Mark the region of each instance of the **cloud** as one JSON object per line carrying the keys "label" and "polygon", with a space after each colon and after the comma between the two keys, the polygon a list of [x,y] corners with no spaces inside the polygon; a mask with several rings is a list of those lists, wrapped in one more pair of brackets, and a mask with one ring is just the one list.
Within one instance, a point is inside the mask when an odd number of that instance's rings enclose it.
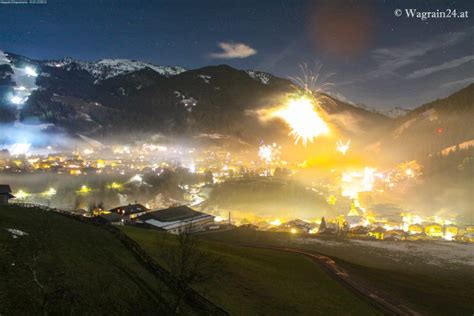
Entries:
{"label": "cloud", "polygon": [[474,26],[463,31],[443,34],[437,36],[429,40],[422,42],[418,42],[398,47],[388,47],[375,49],[371,53],[371,58],[375,63],[375,67],[368,72],[351,80],[338,84],[345,85],[353,84],[357,82],[381,78],[386,78],[400,75],[399,73],[404,67],[415,64],[418,60],[426,55],[436,51],[436,50],[454,46],[462,42],[470,39],[474,33]]}
{"label": "cloud", "polygon": [[436,66],[429,67],[417,70],[411,73],[407,76],[407,78],[412,79],[427,76],[433,73],[458,67],[464,64],[474,61],[474,55],[469,55],[461,58],[455,59]]}
{"label": "cloud", "polygon": [[222,52],[212,53],[210,56],[214,58],[227,59],[242,58],[246,58],[250,56],[254,55],[258,52],[255,49],[243,43],[221,42],[217,44],[222,50]]}
{"label": "cloud", "polygon": [[439,87],[446,87],[450,88],[450,87],[463,85],[471,83],[474,83],[474,77],[469,77],[464,79],[448,82],[443,84]]}

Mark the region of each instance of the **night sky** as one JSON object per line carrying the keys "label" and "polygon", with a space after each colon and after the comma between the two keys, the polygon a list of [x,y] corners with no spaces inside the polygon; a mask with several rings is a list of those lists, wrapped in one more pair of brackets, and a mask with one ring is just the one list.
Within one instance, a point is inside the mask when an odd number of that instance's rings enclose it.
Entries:
{"label": "night sky", "polygon": [[[0,4],[0,49],[38,59],[50,59],[68,56],[83,60],[95,60],[103,58],[124,58],[142,60],[164,65],[176,65],[192,68],[225,63],[240,69],[254,69],[266,71],[282,77],[299,75],[299,64],[306,63],[311,67],[322,65],[320,73],[333,83],[332,93],[357,103],[363,103],[374,107],[387,108],[395,106],[413,107],[454,92],[474,81],[474,5],[474,1],[294,1],[281,0],[225,1],[151,1],[47,0],[47,4]],[[456,9],[457,13],[468,10],[469,18],[419,19],[405,17],[404,10],[411,8],[424,11]],[[394,9],[402,9],[402,17],[395,17]]]}

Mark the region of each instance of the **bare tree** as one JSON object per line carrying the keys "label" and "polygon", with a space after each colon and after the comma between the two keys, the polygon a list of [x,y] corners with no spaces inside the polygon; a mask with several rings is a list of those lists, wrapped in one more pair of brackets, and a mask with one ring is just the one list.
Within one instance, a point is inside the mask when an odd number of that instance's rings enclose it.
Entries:
{"label": "bare tree", "polygon": [[196,284],[207,282],[218,273],[222,266],[222,257],[217,256],[203,250],[200,246],[200,241],[197,236],[193,233],[193,228],[191,223],[181,232],[176,237],[175,243],[168,243],[163,248],[162,257],[165,263],[176,283],[179,293],[174,308],[176,313],[180,313],[183,301],[192,286]]}

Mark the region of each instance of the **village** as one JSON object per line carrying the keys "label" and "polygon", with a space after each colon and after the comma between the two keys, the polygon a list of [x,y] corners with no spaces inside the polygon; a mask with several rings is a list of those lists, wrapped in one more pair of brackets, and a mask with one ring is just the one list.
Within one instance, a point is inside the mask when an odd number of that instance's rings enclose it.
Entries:
{"label": "village", "polygon": [[[363,239],[401,241],[446,241],[474,243],[474,225],[457,225],[452,221],[436,217],[424,218],[411,214],[402,214],[389,217],[371,217],[370,220],[364,215],[362,210],[352,203],[351,208],[347,215],[342,215],[326,220],[324,216],[318,221],[312,222],[305,220],[298,219],[282,222],[278,219],[258,222],[258,223],[237,223],[232,219],[230,211],[227,219],[197,211],[185,205],[178,205],[162,209],[151,209],[141,204],[137,203],[120,206],[107,210],[97,206],[91,210],[78,209],[68,211],[72,215],[88,217],[103,224],[122,225],[156,229],[174,234],[180,234],[191,226],[193,233],[227,230],[239,227],[254,230],[262,230],[272,232],[282,232],[303,237],[319,236],[324,237],[333,237],[339,239]],[[0,185],[0,204],[12,203],[27,206],[39,206],[31,203],[23,203],[14,196],[9,185]]]}

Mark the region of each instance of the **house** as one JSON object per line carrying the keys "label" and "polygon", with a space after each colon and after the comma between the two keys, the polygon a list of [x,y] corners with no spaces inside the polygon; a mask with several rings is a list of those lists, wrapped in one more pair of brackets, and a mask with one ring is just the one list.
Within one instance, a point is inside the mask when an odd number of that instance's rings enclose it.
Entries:
{"label": "house", "polygon": [[258,226],[253,224],[248,223],[246,224],[240,225],[239,228],[247,229],[252,230],[258,230]]}
{"label": "house", "polygon": [[308,233],[319,226],[318,224],[310,223],[304,221],[300,219],[294,219],[296,220],[289,221],[271,229],[273,231],[283,232],[302,233]]}
{"label": "house", "polygon": [[0,205],[3,205],[8,204],[9,199],[15,198],[16,197],[11,194],[11,189],[9,185],[0,184]]}
{"label": "house", "polygon": [[347,235],[350,238],[367,238],[369,233],[370,228],[369,227],[361,226],[357,226],[349,229],[349,231]]}
{"label": "house", "polygon": [[103,213],[99,215],[95,217],[94,216],[94,221],[95,221],[102,224],[121,225],[123,225],[123,217],[116,213]]}
{"label": "house", "polygon": [[441,238],[443,235],[443,229],[442,225],[436,223],[433,223],[425,225],[424,230],[425,228],[425,234],[433,238]]}
{"label": "house", "polygon": [[140,204],[129,204],[129,205],[117,207],[108,211],[110,213],[115,213],[119,215],[125,220],[131,220],[140,216],[144,214],[150,210],[144,206]]}
{"label": "house", "polygon": [[393,230],[389,230],[384,233],[384,240],[389,240],[396,241],[403,240],[406,238],[406,234],[403,230],[395,229]]}
{"label": "house", "polygon": [[424,233],[424,229],[422,225],[418,224],[410,224],[408,228],[408,233],[411,234],[420,234]]}
{"label": "house", "polygon": [[444,234],[443,238],[447,240],[454,240],[458,234],[459,230],[458,226],[453,224],[449,224],[449,225],[444,226]]}
{"label": "house", "polygon": [[368,236],[375,239],[382,240],[384,239],[384,234],[386,230],[382,227],[378,226],[369,231]]}
{"label": "house", "polygon": [[175,234],[180,234],[189,228],[191,232],[204,231],[209,226],[214,224],[214,216],[196,211],[186,206],[179,206],[161,210],[152,211],[137,217],[134,222],[138,225],[142,225],[155,228]]}
{"label": "house", "polygon": [[411,241],[428,240],[429,240],[429,236],[428,236],[424,233],[411,233],[406,236],[406,240]]}

